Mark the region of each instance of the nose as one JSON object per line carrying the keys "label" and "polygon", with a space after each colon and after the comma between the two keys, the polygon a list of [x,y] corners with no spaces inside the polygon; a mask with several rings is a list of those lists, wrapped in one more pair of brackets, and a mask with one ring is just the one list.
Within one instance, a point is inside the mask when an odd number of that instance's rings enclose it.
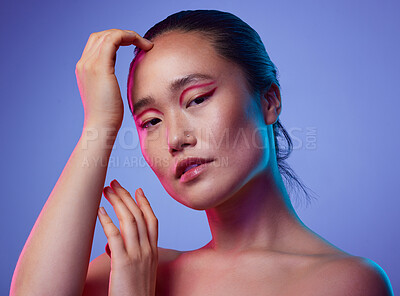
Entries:
{"label": "nose", "polygon": [[171,154],[173,154],[184,149],[185,147],[196,146],[197,140],[194,131],[186,122],[183,118],[175,118],[167,128],[167,135],[168,149]]}

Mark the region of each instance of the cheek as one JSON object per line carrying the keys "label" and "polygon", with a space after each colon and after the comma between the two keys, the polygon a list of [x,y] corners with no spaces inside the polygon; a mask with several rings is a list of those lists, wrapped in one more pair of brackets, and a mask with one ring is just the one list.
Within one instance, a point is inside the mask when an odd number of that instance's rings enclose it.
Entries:
{"label": "cheek", "polygon": [[263,125],[258,112],[252,105],[247,105],[243,103],[243,99],[236,97],[229,106],[229,108],[222,106],[218,107],[216,112],[212,113],[212,121],[209,122],[209,127],[215,140],[210,142],[210,146],[214,150],[218,149],[219,156],[222,158],[220,163],[224,162],[236,172],[235,176],[239,171],[245,174],[249,173],[253,168],[258,167],[261,162],[264,163],[266,142],[266,129]]}
{"label": "cheek", "polygon": [[157,176],[161,176],[165,174],[165,172],[168,168],[168,159],[165,153],[166,151],[161,144],[160,132],[154,131],[150,133],[143,133],[139,136],[140,140],[141,149],[143,156],[150,167],[154,172]]}
{"label": "cheek", "polygon": [[247,148],[251,148],[252,135],[255,127],[254,118],[248,116],[244,106],[240,103],[240,99],[232,99],[231,104],[221,104],[216,108],[210,114],[210,119],[207,126],[210,131],[210,138],[215,140],[216,143],[219,144],[219,148],[223,150],[229,149],[229,150],[247,147]]}
{"label": "cheek", "polygon": [[161,150],[157,149],[155,150],[150,149],[146,150],[143,150],[142,153],[147,163],[152,170],[160,181],[163,182],[163,180],[168,178],[171,176],[170,169],[170,164],[167,158],[162,155],[160,155],[159,151]]}

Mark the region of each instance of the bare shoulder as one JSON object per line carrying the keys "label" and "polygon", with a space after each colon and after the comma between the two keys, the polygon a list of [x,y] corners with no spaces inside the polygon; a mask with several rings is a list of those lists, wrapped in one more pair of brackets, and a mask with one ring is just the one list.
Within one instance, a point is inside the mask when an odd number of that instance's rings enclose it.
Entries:
{"label": "bare shoulder", "polygon": [[349,255],[345,256],[340,256],[334,256],[328,260],[324,260],[321,264],[317,265],[304,281],[305,285],[304,290],[307,291],[307,295],[323,295],[332,296],[341,295],[386,296],[390,296],[394,294],[388,277],[384,270],[378,264],[371,260],[363,257]]}
{"label": "bare shoulder", "polygon": [[178,258],[181,254],[185,253],[185,251],[181,251],[173,249],[158,247],[159,264],[167,263],[172,261]]}
{"label": "bare shoulder", "polygon": [[[97,296],[108,295],[109,276],[111,269],[111,260],[107,253],[103,253],[91,261],[89,265],[83,295],[84,296],[96,295]],[[166,248],[158,247],[158,254],[159,266],[162,266],[166,263],[172,261],[178,257],[184,251],[180,251]]]}
{"label": "bare shoulder", "polygon": [[108,289],[109,277],[111,269],[111,260],[107,253],[103,253],[91,261],[89,265],[86,279],[84,289],[82,296],[98,295],[100,296],[104,295],[108,295]]}

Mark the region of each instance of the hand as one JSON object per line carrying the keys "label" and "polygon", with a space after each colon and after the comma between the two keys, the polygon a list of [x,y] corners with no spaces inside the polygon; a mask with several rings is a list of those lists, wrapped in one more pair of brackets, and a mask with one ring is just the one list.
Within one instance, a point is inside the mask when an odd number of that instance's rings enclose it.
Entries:
{"label": "hand", "polygon": [[92,33],[90,36],[80,59],[77,63],[75,72],[82,101],[84,108],[85,120],[85,124],[91,123],[108,127],[119,129],[122,123],[123,115],[123,104],[120,89],[115,74],[115,69],[116,53],[120,46],[127,46],[132,44],[144,50],[149,50],[154,46],[152,42],[142,37],[133,31],[113,29]]}
{"label": "hand", "polygon": [[121,186],[116,180],[112,180],[111,187],[105,187],[103,192],[106,198],[112,205],[120,223],[120,232],[106,212],[102,213],[103,207],[99,208],[98,216],[106,236],[108,240],[108,244],[111,251],[111,268],[109,290],[109,295],[114,296],[130,295],[147,296],[154,296],[155,294],[158,258],[158,249],[157,245],[158,235],[158,221],[154,214],[148,201],[144,195],[142,189],[137,189],[135,194],[137,205],[128,191]]}

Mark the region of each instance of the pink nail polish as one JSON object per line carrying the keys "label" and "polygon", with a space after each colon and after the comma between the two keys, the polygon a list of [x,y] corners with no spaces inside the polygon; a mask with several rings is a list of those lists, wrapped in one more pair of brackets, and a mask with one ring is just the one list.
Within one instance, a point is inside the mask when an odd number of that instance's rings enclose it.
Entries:
{"label": "pink nail polish", "polygon": [[119,182],[115,179],[111,182],[115,182],[113,183],[118,187],[122,187]]}

